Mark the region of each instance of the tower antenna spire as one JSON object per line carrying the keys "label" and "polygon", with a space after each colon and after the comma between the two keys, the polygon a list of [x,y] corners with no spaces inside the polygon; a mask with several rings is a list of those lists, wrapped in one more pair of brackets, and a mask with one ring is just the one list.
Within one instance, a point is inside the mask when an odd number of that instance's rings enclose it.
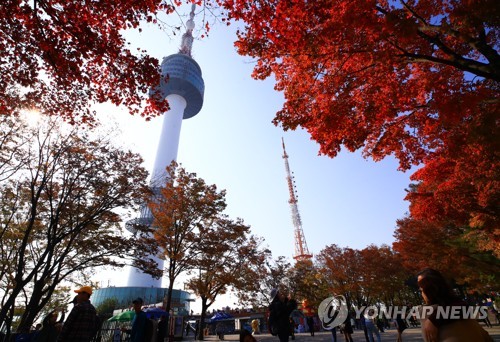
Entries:
{"label": "tower antenna spire", "polygon": [[291,174],[288,160],[288,156],[286,152],[285,145],[283,137],[282,136],[283,157],[285,161],[286,177],[288,185],[289,191],[289,202],[291,210],[292,221],[294,226],[294,239],[295,247],[294,254],[293,258],[298,261],[309,260],[312,256],[309,252],[305,238],[302,228],[302,224],[298,208],[296,189],[293,183],[293,177]]}
{"label": "tower antenna spire", "polygon": [[190,18],[186,23],[186,31],[182,36],[181,46],[179,52],[183,54],[187,55],[191,57],[191,54],[193,42],[194,39],[192,33],[195,26],[194,20],[196,4],[192,4],[191,10],[190,15],[189,13]]}

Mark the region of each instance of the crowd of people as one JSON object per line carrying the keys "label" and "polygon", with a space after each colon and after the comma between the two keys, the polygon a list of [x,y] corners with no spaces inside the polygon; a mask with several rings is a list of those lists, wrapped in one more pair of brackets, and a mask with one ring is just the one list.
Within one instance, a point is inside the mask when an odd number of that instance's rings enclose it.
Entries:
{"label": "crowd of people", "polygon": [[[66,320],[64,311],[54,310],[48,313],[41,324],[37,325],[35,329],[31,333],[23,334],[18,334],[15,338],[15,342],[90,342],[95,340],[99,340],[99,333],[102,323],[97,313],[95,308],[90,301],[93,289],[89,286],[84,286],[74,291],[77,294],[72,301],[73,307]],[[132,303],[135,314],[132,320],[130,328],[122,327],[117,326],[113,334],[113,342],[123,341],[140,342],[163,342],[167,335],[167,324],[166,315],[161,316],[158,322],[146,317],[146,313],[142,309],[144,303],[142,298],[136,298]]]}
{"label": "crowd of people", "polygon": [[[468,304],[457,297],[448,282],[441,273],[433,269],[427,268],[418,274],[417,282],[421,293],[424,305],[431,309],[429,316],[420,316],[420,325],[415,317],[403,318],[401,314],[397,315],[392,321],[397,333],[397,342],[403,342],[403,333],[409,325],[413,327],[422,326],[422,337],[425,342],[489,342],[493,341],[490,335],[478,322],[476,318],[462,315],[446,317],[437,316],[439,306],[445,312],[452,312],[448,309],[455,307],[467,308]],[[280,342],[288,342],[291,337],[293,341],[295,328],[294,321],[289,319],[291,312],[297,308],[297,302],[288,296],[285,289],[273,289],[271,293],[271,303],[269,307],[269,332],[278,338]],[[352,342],[353,326],[364,331],[366,342],[383,341],[380,332],[389,327],[389,320],[376,315],[373,308],[367,308],[366,312],[362,311],[360,317],[352,318],[353,314],[348,314],[344,322],[334,327],[328,327],[332,334],[332,341],[337,342],[337,331],[343,334],[346,342]],[[305,315],[309,333],[314,336],[315,327],[313,317]],[[487,317],[482,319],[487,327],[492,327]],[[297,328],[301,332],[301,325]]]}
{"label": "crowd of people", "polygon": [[167,336],[167,327],[168,323],[167,319],[167,315],[161,315],[158,321],[148,318],[146,314],[143,310],[144,301],[140,297],[132,300],[133,308],[135,314],[130,327],[123,327],[115,330],[115,338],[114,342],[120,342],[123,340],[134,342],[163,342]]}
{"label": "crowd of people", "polygon": [[101,323],[95,308],[90,302],[90,298],[92,294],[92,288],[89,286],[84,286],[74,291],[76,294],[72,301],[73,307],[66,319],[65,318],[66,314],[64,310],[52,310],[45,316],[41,324],[37,324],[33,331],[18,334],[14,337],[16,342],[90,342],[96,335],[99,330]]}
{"label": "crowd of people", "polygon": [[[446,279],[437,270],[426,269],[418,274],[417,282],[424,304],[433,309],[426,315],[419,317],[421,323],[414,317],[403,317],[400,313],[390,322],[397,331],[397,342],[403,342],[403,332],[410,326],[416,327],[421,324],[424,342],[452,341],[457,342],[489,342],[493,341],[487,331],[472,317],[439,317],[437,308],[458,307],[468,307],[466,303],[455,295]],[[73,306],[67,317],[64,310],[54,310],[49,312],[29,337],[23,339],[21,334],[15,342],[91,342],[100,329],[101,323],[95,308],[90,301],[93,289],[89,286],[84,286],[74,291],[76,295],[72,302]],[[295,332],[309,332],[312,338],[319,322],[313,310],[303,310],[306,314],[300,325],[296,323],[291,314],[298,308],[297,301],[288,294],[286,287],[271,290],[268,321],[269,332],[281,342],[287,342],[295,339]],[[164,342],[167,336],[167,315],[161,316],[159,322],[148,319],[143,309],[143,298],[136,298],[132,303],[135,314],[129,328],[117,327],[114,332],[113,342],[125,340],[133,342]],[[337,332],[344,336],[345,341],[352,342],[354,328],[362,330],[367,342],[382,342],[382,337],[380,333],[391,326],[388,319],[375,314],[374,308],[368,307],[356,316],[350,311],[342,324],[325,328],[331,331],[333,342],[337,342]],[[259,320],[255,319],[249,325],[250,329],[242,328],[240,334],[240,342],[256,342],[254,335],[260,334],[261,326]],[[196,336],[200,325],[191,326],[186,320],[185,337],[192,333]],[[224,331],[221,324],[214,329],[220,340],[224,340]],[[492,327],[487,317],[483,321],[487,327]]]}

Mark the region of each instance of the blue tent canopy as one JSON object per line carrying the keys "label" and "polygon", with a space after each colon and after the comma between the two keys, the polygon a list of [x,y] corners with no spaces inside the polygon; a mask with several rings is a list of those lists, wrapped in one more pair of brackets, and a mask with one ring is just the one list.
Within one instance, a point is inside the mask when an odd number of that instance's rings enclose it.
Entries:
{"label": "blue tent canopy", "polygon": [[152,307],[144,309],[144,313],[145,312],[147,317],[149,318],[158,319],[162,316],[168,316],[167,312],[163,309],[161,308]]}
{"label": "blue tent canopy", "polygon": [[222,320],[231,319],[234,317],[229,314],[224,312],[217,312],[209,319],[212,321],[218,321]]}

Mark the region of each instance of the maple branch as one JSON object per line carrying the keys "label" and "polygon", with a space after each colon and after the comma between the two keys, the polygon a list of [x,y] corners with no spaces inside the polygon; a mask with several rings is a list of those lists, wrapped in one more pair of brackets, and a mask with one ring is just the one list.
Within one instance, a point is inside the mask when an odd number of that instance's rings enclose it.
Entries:
{"label": "maple branch", "polygon": [[[486,43],[486,35],[482,26],[478,37],[472,37],[453,29],[449,24],[439,25],[434,25],[430,24],[411,7],[405,1],[401,1],[402,5],[423,25],[418,26],[417,33],[420,37],[439,48],[443,52],[451,57],[451,60],[420,54],[411,53],[401,48],[395,43],[389,42],[398,49],[403,52],[402,56],[417,62],[430,62],[447,65],[472,73],[485,78],[500,81],[500,56],[496,50]],[[441,34],[450,36],[464,42],[483,55],[491,64],[488,64],[464,57],[445,44],[440,38]],[[377,10],[387,16],[391,15],[389,12],[379,6],[375,6]],[[435,35],[429,34],[434,33]]]}
{"label": "maple branch", "polygon": [[351,73],[355,74],[360,73],[366,70],[374,67],[375,65],[376,67],[376,63],[372,63],[357,70],[355,70]]}
{"label": "maple branch", "polygon": [[343,67],[352,56],[353,54],[352,52],[349,56],[342,61],[340,66],[337,69],[334,74],[334,78],[335,77],[339,74]]}
{"label": "maple branch", "polygon": [[405,8],[416,18],[425,25],[418,30],[448,34],[453,37],[465,42],[484,56],[494,65],[494,69],[499,69],[500,65],[500,57],[496,50],[487,44],[485,31],[482,25],[480,29],[479,37],[475,38],[468,35],[464,34],[457,30],[455,30],[448,24],[446,22],[442,25],[436,25],[428,24],[424,18],[419,15],[405,2],[401,1]]}
{"label": "maple branch", "polygon": [[447,34],[462,41],[466,43],[479,52],[491,63],[492,63],[497,70],[500,68],[500,56],[494,48],[487,44],[486,39],[486,35],[483,27],[477,38],[464,34],[459,31],[455,30],[445,23],[444,25],[426,25],[422,27],[419,27],[419,31],[426,32],[434,32]]}
{"label": "maple branch", "polygon": [[[43,25],[41,25],[39,17],[37,14],[36,8],[36,4],[39,3],[41,8],[44,8],[45,14],[49,15],[48,14],[47,8],[43,6],[44,4],[38,0],[34,0],[34,8],[33,13],[35,17],[38,29],[39,29],[41,36],[45,39],[43,40],[47,40],[47,38],[44,30]],[[53,59],[53,57],[51,52],[49,51],[45,51],[45,56],[47,57],[47,61],[56,71],[58,68],[57,64]]]}
{"label": "maple branch", "polygon": [[462,56],[454,51],[449,47],[445,44],[443,42],[440,38],[439,35],[433,36],[428,34],[421,30],[421,28],[418,28],[417,33],[420,37],[437,46],[446,54],[451,56],[455,59],[459,59],[463,57]]}
{"label": "maple branch", "polygon": [[406,1],[401,1],[401,2],[406,9],[416,18],[420,21],[427,25],[427,23],[425,19],[419,15],[418,14],[418,13],[414,11],[414,9],[409,6]]}
{"label": "maple branch", "polygon": [[491,67],[485,64],[479,62],[464,58],[460,58],[453,60],[449,60],[421,54],[406,52],[401,55],[407,58],[413,62],[431,62],[440,64],[447,65],[466,71],[470,72],[479,76],[499,82],[500,82],[500,72],[491,68]]}
{"label": "maple branch", "polygon": [[387,40],[388,43],[401,52],[400,56],[408,59],[412,62],[428,62],[452,66],[463,71],[467,71],[490,80],[500,81],[500,68],[496,68],[493,66],[470,59],[465,58],[455,52],[449,48],[439,39],[426,34],[422,31],[418,31],[420,36],[431,43],[437,45],[445,53],[451,56],[452,59],[446,59],[424,54],[413,53],[408,51],[400,46],[395,41]]}

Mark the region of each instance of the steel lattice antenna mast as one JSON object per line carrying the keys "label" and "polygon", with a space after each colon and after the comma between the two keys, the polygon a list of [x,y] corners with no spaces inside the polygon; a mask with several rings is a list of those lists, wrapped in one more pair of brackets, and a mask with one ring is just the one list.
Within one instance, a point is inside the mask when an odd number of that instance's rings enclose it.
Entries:
{"label": "steel lattice antenna mast", "polygon": [[282,139],[283,153],[284,151],[283,157],[285,161],[285,166],[290,197],[289,200],[291,211],[292,219],[294,227],[295,250],[293,258],[298,261],[311,259],[312,255],[309,252],[305,238],[302,228],[302,224],[298,208],[297,200],[296,189],[293,183],[293,178],[291,174],[289,165],[288,160],[288,156],[286,152],[285,145],[283,137]]}

